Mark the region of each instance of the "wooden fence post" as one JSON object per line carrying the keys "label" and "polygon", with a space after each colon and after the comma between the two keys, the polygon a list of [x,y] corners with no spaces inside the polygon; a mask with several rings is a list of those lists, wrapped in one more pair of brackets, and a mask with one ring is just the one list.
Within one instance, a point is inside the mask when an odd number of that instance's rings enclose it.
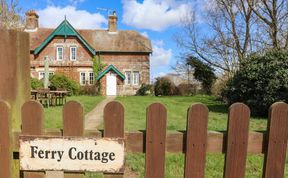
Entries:
{"label": "wooden fence post", "polygon": [[155,103],[150,105],[147,109],[146,128],[146,139],[145,172],[145,178],[164,178],[165,172],[165,150],[166,134],[166,130],[167,112],[165,106],[159,103]]}
{"label": "wooden fence post", "polygon": [[[44,113],[43,107],[39,102],[33,101],[27,101],[22,107],[22,134],[25,135],[43,135]],[[22,172],[24,177],[25,178],[44,178],[45,174],[44,172],[34,172],[24,171],[26,172]]]}
{"label": "wooden fence post", "polygon": [[187,178],[204,178],[205,176],[205,163],[206,155],[207,141],[208,113],[208,109],[205,105],[201,104],[196,104],[191,107],[190,107],[187,114],[187,120],[186,139],[186,143],[185,166],[185,170],[184,177]]}
{"label": "wooden fence post", "polygon": [[267,129],[268,146],[266,151],[265,149],[264,167],[263,170],[263,178],[283,178],[284,176],[285,163],[287,146],[288,130],[288,105],[285,103],[279,102],[274,104],[270,107],[269,114]]}
{"label": "wooden fence post", "polygon": [[[70,101],[66,103],[63,108],[63,136],[83,136],[84,132],[84,113],[83,108],[81,104],[75,101]],[[84,178],[84,173],[73,173],[65,172],[64,175],[65,178]]]}
{"label": "wooden fence post", "polygon": [[231,105],[229,109],[229,113],[227,133],[227,145],[225,158],[224,177],[227,178],[245,178],[245,170],[247,153],[248,143],[249,127],[250,109],[244,104],[240,103],[236,103]]}
{"label": "wooden fence post", "polygon": [[11,178],[12,176],[12,167],[11,162],[12,164],[12,158],[11,139],[11,113],[9,104],[4,101],[0,101],[0,148],[0,177]]}
{"label": "wooden fence post", "polygon": [[[104,111],[104,137],[111,138],[124,138],[124,108],[122,104],[116,101],[112,101],[105,106]],[[124,171],[123,169],[123,173],[113,174],[109,173],[105,173],[104,176],[106,178],[123,178],[124,176]]]}

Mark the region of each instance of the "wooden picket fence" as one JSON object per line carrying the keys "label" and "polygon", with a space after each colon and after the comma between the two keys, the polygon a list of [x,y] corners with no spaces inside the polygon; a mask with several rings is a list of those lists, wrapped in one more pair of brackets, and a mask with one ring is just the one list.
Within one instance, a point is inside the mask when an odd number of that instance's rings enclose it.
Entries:
{"label": "wooden picket fence", "polygon": [[[284,173],[288,133],[288,105],[280,102],[272,105],[269,112],[267,132],[263,133],[257,132],[249,132],[249,126],[250,110],[246,105],[239,103],[233,104],[229,109],[228,127],[226,133],[207,131],[208,119],[208,108],[202,104],[194,104],[188,109],[187,116],[187,128],[186,132],[166,133],[167,113],[166,109],[162,104],[158,103],[151,104],[147,109],[146,132],[124,132],[124,107],[119,103],[114,101],[107,104],[104,110],[104,130],[103,134],[98,131],[84,131],[84,120],[83,107],[78,102],[72,101],[67,102],[63,109],[63,130],[46,130],[43,128],[44,120],[44,114],[42,105],[34,101],[30,101],[25,103],[22,108],[22,133],[11,132],[10,122],[10,109],[8,104],[4,101],[0,101],[0,178],[11,178],[11,163],[19,148],[19,135],[34,135],[67,136],[107,137],[111,138],[116,137],[125,139],[125,150],[132,152],[145,153],[145,178],[164,178],[165,156],[165,152],[180,153],[185,154],[185,168],[183,177],[188,178],[201,178],[205,177],[205,165],[206,153],[221,153],[225,154],[225,165],[223,169],[225,178],[244,178],[247,153],[264,154],[263,178],[284,178]],[[22,177],[27,178],[44,178],[45,172],[27,172],[21,172]],[[85,173],[73,173],[65,172],[65,178],[83,178]],[[118,178],[123,177],[123,173],[118,174],[105,174],[105,178]]]}

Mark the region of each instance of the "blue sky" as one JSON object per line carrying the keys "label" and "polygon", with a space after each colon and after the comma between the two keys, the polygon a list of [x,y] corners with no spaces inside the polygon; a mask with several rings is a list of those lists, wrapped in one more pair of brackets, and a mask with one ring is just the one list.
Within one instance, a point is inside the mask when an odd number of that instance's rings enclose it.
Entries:
{"label": "blue sky", "polygon": [[76,28],[86,28],[90,29],[97,28],[107,28],[107,11],[100,9],[107,9],[116,10],[118,17],[118,29],[123,30],[127,29],[132,30],[136,30],[146,36],[152,41],[153,51],[151,58],[151,78],[163,75],[172,71],[171,66],[174,66],[179,57],[180,51],[172,37],[177,33],[181,33],[181,20],[189,11],[190,13],[198,0],[194,0],[192,5],[191,0],[61,0],[20,0],[20,5],[24,12],[33,9],[37,11],[40,17],[40,26],[45,27],[56,27],[63,20],[65,15],[72,25]]}

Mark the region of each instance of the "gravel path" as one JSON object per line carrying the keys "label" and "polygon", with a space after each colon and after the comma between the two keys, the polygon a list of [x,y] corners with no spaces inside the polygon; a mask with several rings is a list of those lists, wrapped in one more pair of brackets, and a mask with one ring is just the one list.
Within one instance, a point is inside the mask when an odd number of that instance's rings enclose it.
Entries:
{"label": "gravel path", "polygon": [[105,99],[98,104],[94,109],[85,115],[85,130],[93,130],[97,129],[97,128],[101,123],[102,125],[103,119],[103,114],[104,108],[106,105],[108,103],[112,101],[117,97],[113,96],[107,96],[106,99]]}

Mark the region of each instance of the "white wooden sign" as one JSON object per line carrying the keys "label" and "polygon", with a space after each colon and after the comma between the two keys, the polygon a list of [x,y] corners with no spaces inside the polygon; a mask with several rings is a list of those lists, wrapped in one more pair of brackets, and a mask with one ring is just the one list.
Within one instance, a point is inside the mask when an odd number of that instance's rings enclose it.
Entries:
{"label": "white wooden sign", "polygon": [[119,172],[123,172],[124,168],[124,139],[108,139],[104,138],[100,139],[88,138],[42,138],[20,137],[20,169],[23,170],[32,170],[32,171],[49,170],[70,171],[75,172],[80,171],[103,172],[109,172],[114,173]]}

